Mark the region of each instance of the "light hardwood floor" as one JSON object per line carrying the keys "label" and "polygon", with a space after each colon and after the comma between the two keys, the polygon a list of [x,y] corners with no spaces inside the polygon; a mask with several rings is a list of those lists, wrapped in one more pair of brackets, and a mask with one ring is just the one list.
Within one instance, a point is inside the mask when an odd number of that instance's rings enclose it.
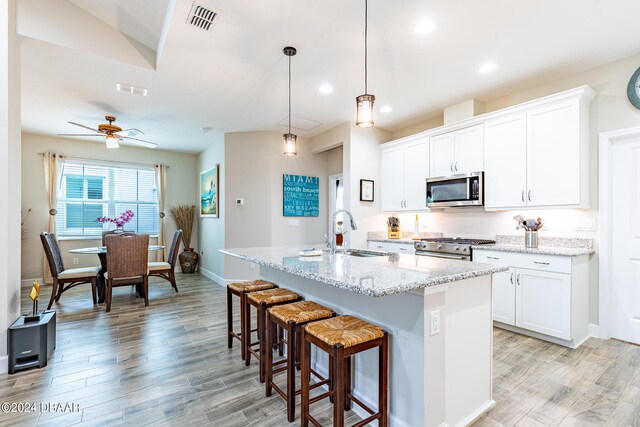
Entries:
{"label": "light hardwood floor", "polygon": [[[58,326],[57,347],[46,368],[30,370],[13,375],[0,375],[0,402],[33,402],[78,403],[81,411],[70,413],[40,412],[21,414],[0,413],[0,425],[127,425],[136,426],[149,425],[280,426],[288,425],[284,403],[279,396],[265,397],[263,385],[259,385],[256,361],[246,368],[240,359],[237,341],[231,351],[226,347],[226,295],[224,289],[202,275],[178,275],[179,293],[175,294],[167,282],[154,279],[150,285],[150,306],[146,308],[129,287],[116,288],[111,313],[105,313],[103,305],[92,307],[89,287],[80,287],[65,293],[57,306]],[[475,426],[590,425],[640,426],[640,347],[619,342],[592,339],[576,351],[501,330],[494,329],[494,397],[497,403]],[[327,400],[313,411],[323,425],[331,425],[331,407]],[[28,288],[23,293],[23,312],[29,312]],[[347,422],[352,423],[359,418],[350,412]],[[48,287],[42,301],[48,300]],[[299,409],[297,419],[292,425],[299,425]]]}

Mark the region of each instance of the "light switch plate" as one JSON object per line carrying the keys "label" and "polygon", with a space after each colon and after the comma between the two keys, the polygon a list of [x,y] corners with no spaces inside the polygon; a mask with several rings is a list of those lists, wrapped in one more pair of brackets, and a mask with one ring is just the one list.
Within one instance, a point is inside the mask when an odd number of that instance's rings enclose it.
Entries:
{"label": "light switch plate", "polygon": [[238,206],[243,206],[244,204],[244,198],[236,198],[235,201],[235,205]]}
{"label": "light switch plate", "polygon": [[288,225],[291,227],[295,227],[299,226],[300,223],[298,219],[289,219],[288,221]]}

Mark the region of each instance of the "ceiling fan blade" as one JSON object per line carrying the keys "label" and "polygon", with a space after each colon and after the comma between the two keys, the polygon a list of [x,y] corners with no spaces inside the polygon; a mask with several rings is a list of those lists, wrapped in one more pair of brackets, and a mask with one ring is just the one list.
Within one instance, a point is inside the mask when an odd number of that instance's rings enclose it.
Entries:
{"label": "ceiling fan blade", "polygon": [[142,131],[136,128],[129,128],[115,133],[123,133],[127,132],[127,135],[133,135],[140,134],[144,135],[146,134]]}
{"label": "ceiling fan blade", "polygon": [[69,121],[68,122],[68,123],[74,125],[90,130],[100,133],[100,131],[81,124]]}
{"label": "ceiling fan blade", "polygon": [[127,142],[131,142],[131,144],[133,144],[149,148],[156,148],[157,144],[139,139],[130,137],[123,137],[121,138]]}
{"label": "ceiling fan blade", "polygon": [[56,134],[59,136],[92,136],[103,137],[106,135],[102,134]]}

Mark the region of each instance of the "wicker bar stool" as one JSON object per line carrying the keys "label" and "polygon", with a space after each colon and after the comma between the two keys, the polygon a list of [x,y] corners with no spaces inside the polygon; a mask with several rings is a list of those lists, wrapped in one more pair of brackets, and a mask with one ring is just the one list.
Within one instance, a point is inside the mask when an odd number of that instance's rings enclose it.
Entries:
{"label": "wicker bar stool", "polygon": [[[242,360],[245,360],[245,344],[243,340],[243,335],[245,316],[244,317],[245,300],[246,294],[252,292],[270,289],[277,288],[276,284],[262,280],[253,280],[249,281],[232,283],[227,286],[227,319],[228,341],[228,348],[231,350],[234,338],[239,340],[241,344],[241,356]],[[240,312],[241,328],[239,333],[236,333],[233,329],[233,308],[232,299],[233,295],[239,297],[240,301]]]}
{"label": "wicker bar stool", "polygon": [[[352,316],[338,316],[332,318],[309,323],[302,330],[302,367],[301,416],[302,426],[308,426],[309,420],[316,426],[320,425],[310,414],[309,405],[328,397],[333,397],[334,412],[333,425],[339,427],[344,427],[344,411],[350,409],[352,400],[371,415],[353,426],[363,426],[377,419],[380,427],[388,426],[387,407],[388,333],[379,327]],[[379,351],[379,381],[378,410],[377,413],[351,394],[351,357],[356,354],[377,347]],[[311,343],[328,353],[330,360],[333,359],[332,386],[329,391],[313,398],[309,398],[310,382],[310,375]]]}
{"label": "wicker bar stool", "polygon": [[[249,367],[252,354],[259,361],[260,381],[263,384],[265,380],[265,372],[264,365],[266,348],[271,346],[273,342],[266,342],[266,318],[268,309],[277,305],[287,304],[299,301],[303,299],[299,294],[283,288],[276,288],[267,290],[254,292],[246,294],[245,298],[244,319],[244,329],[241,333],[244,335],[245,357],[245,365]],[[251,342],[251,306],[257,308],[257,326],[258,342]],[[280,354],[283,354],[281,345],[279,344]],[[258,349],[253,348],[258,345]]]}
{"label": "wicker bar stool", "polygon": [[[287,347],[287,357],[274,363],[273,358],[273,351],[266,350],[265,355],[266,397],[271,396],[273,388],[284,399],[287,405],[288,422],[293,422],[295,417],[295,396],[300,393],[300,389],[296,390],[295,383],[295,369],[300,366],[300,332],[302,327],[310,322],[333,317],[336,313],[331,309],[311,301],[300,301],[294,303],[277,306],[268,309],[266,329],[266,342],[272,342],[275,337],[272,337],[272,331],[277,327],[284,329],[287,333],[286,343]],[[286,392],[279,388],[273,381],[273,376],[284,371],[287,373],[287,383]],[[322,377],[316,372],[312,371],[321,381],[314,384],[310,389],[329,383],[331,381]],[[286,366],[275,367],[286,362]]]}

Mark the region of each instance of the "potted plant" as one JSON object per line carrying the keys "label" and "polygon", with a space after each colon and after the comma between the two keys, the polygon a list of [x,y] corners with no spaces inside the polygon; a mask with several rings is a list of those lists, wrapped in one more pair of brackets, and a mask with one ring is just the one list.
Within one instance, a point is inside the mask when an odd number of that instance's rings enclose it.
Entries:
{"label": "potted plant", "polygon": [[177,228],[183,230],[182,239],[184,247],[184,251],[179,254],[179,260],[182,272],[186,274],[193,273],[195,272],[198,262],[198,255],[190,245],[195,217],[196,209],[196,205],[194,204],[174,205],[170,210],[170,214]]}

